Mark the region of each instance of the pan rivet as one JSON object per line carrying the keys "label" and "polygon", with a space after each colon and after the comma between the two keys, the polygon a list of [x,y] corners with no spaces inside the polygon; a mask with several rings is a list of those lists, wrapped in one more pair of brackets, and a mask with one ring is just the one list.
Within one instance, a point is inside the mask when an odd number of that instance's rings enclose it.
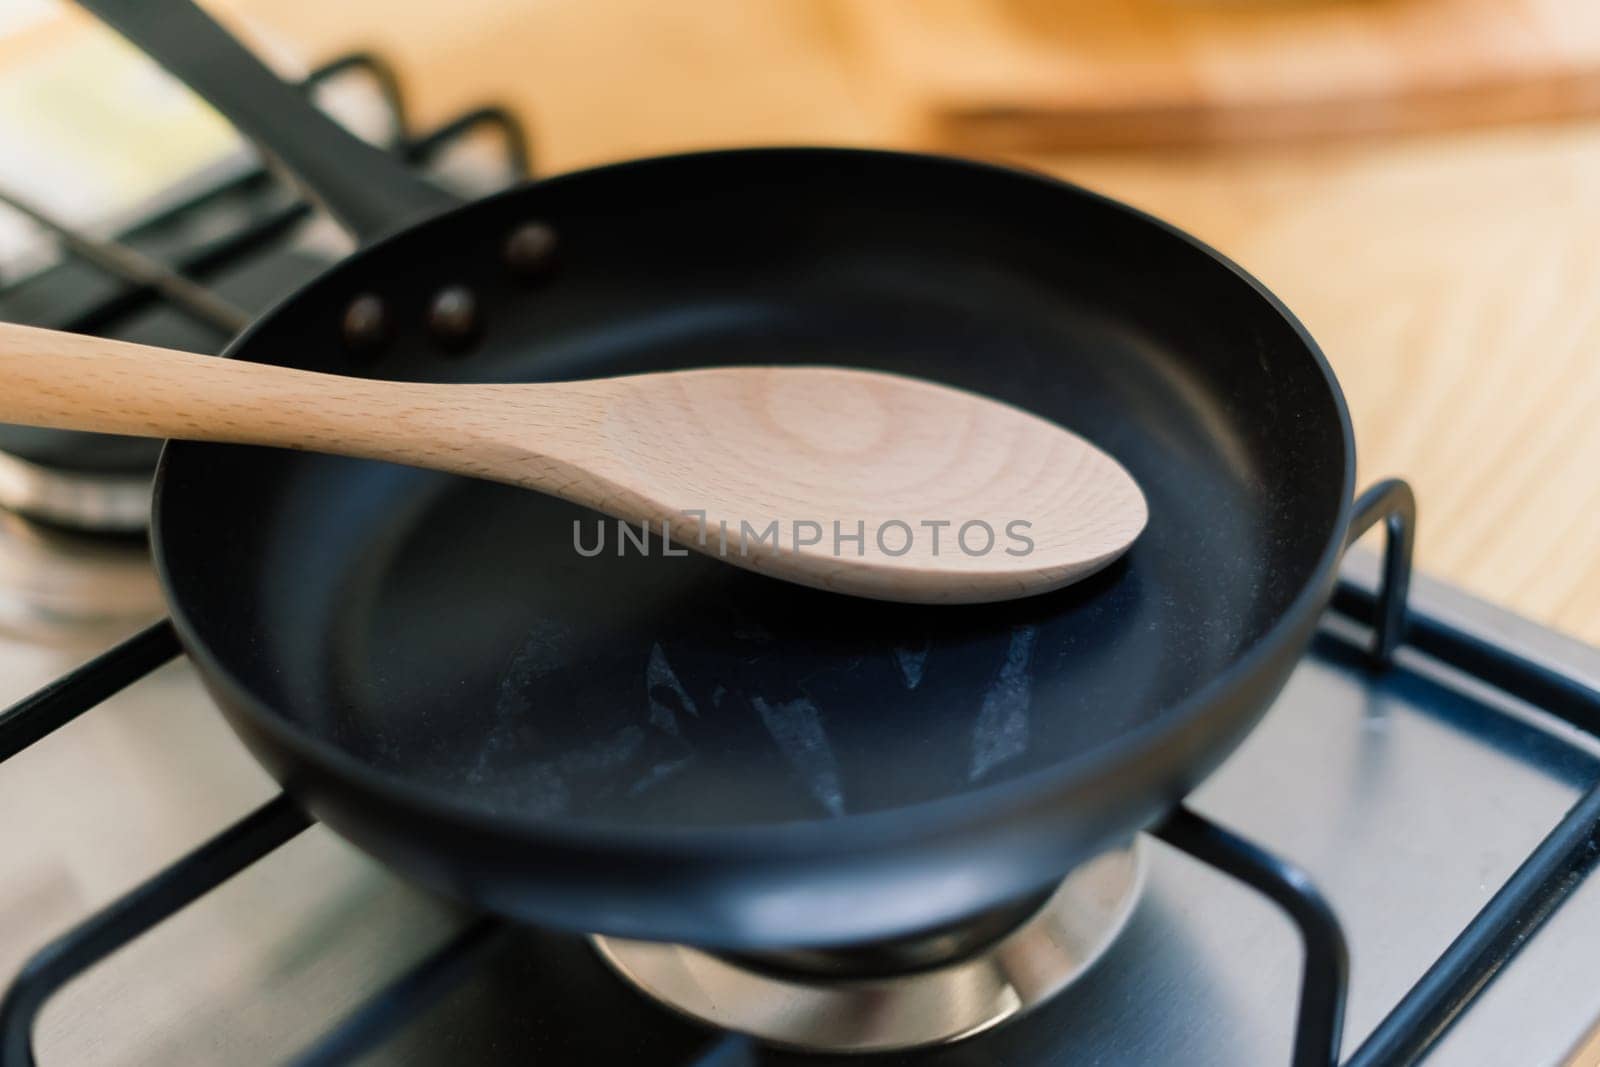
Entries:
{"label": "pan rivet", "polygon": [[507,266],[517,273],[530,276],[541,272],[550,265],[557,243],[557,237],[553,227],[541,222],[529,222],[518,226],[509,234],[502,248],[503,259]]}
{"label": "pan rivet", "polygon": [[375,294],[367,293],[356,297],[347,307],[342,320],[342,334],[347,347],[356,352],[367,353],[374,352],[387,337],[387,316],[383,302]]}
{"label": "pan rivet", "polygon": [[429,306],[427,323],[436,340],[450,347],[462,347],[473,339],[477,323],[476,299],[469,289],[461,285],[451,285],[436,293]]}

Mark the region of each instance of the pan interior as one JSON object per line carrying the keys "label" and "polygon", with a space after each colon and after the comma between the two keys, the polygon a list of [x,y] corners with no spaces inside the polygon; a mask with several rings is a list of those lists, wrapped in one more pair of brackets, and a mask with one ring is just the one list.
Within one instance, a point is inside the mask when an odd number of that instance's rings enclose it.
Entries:
{"label": "pan interior", "polygon": [[[167,454],[159,527],[171,596],[217,662],[274,714],[384,772],[475,808],[517,818],[711,826],[828,818],[949,797],[1076,757],[1147,723],[1231,665],[1277,621],[1312,573],[1336,523],[1345,457],[1338,402],[1302,334],[1248,282],[1176,234],[1088,195],[1026,177],[936,160],[804,153],[673,159],[563,179],[499,198],[358,256],[279,310],[242,345],[240,357],[350,373],[425,380],[542,380],[738,362],[842,363],[913,374],[986,393],[1061,422],[1116,457],[1138,480],[1151,506],[1148,528],[1122,563],[1056,594],[997,606],[928,608],[854,600],[779,583],[700,557],[623,551],[611,521],[599,556],[580,555],[599,535],[596,514],[528,492],[376,463],[249,448],[177,444]],[[421,308],[442,284],[471,284],[483,307],[483,338],[464,355],[440,350],[428,337]],[[507,270],[496,253],[506,231],[531,216],[551,220],[563,238],[558,263],[532,282]],[[338,316],[353,294],[372,291],[396,310],[394,337],[380,356],[354,356],[339,343]],[[684,451],[715,454],[715,442],[684,439]]]}

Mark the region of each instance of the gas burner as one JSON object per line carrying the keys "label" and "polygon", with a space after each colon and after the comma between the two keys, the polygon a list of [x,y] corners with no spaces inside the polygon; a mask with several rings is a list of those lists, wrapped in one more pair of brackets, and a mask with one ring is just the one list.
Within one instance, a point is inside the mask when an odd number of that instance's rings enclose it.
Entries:
{"label": "gas burner", "polygon": [[0,509],[73,530],[114,534],[142,533],[147,524],[151,493],[150,473],[80,472],[57,469],[0,452]]}
{"label": "gas burner", "polygon": [[[118,537],[81,533],[0,512],[0,631],[45,640],[68,634],[91,636],[104,628],[119,627],[136,620],[157,618],[163,608],[161,596],[142,535]],[[148,508],[149,484],[142,482],[144,509]]]}
{"label": "gas burner", "polygon": [[629,982],[665,1006],[694,1019],[780,1046],[819,1052],[880,1052],[947,1043],[972,1036],[1029,1011],[1075,982],[1101,957],[1131,917],[1143,886],[1146,865],[1145,848],[1138,842],[1107,852],[1075,870],[1045,899],[987,915],[962,926],[879,946],[732,957],[682,945],[594,937],[600,955]]}

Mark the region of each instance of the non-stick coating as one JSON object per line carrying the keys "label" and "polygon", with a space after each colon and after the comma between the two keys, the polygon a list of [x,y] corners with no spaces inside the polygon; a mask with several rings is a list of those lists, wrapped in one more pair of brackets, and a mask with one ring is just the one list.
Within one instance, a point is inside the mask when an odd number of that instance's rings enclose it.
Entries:
{"label": "non-stick coating", "polygon": [[[986,607],[934,608],[868,603],[789,586],[698,557],[618,556],[614,522],[601,557],[583,559],[573,548],[575,521],[592,544],[597,516],[532,493],[384,464],[243,447],[175,443],[166,454],[157,507],[158,552],[181,627],[228,709],[260,752],[265,715],[292,723],[298,752],[333,746],[433,804],[528,827],[663,828],[745,828],[835,820],[966,796],[1016,777],[1076,762],[1162,717],[1237,665],[1326,573],[1349,491],[1348,426],[1336,387],[1302,330],[1253,283],[1199,245],[1136,213],[1058,183],[989,167],[893,154],[797,150],[683,156],[572,175],[494,199],[361,253],[270,315],[235,349],[237,357],[354,374],[437,381],[534,381],[715,364],[821,362],[901,371],[989,394],[1059,421],[1116,457],[1136,477],[1151,505],[1148,528],[1123,562],[1081,585],[1041,598]],[[463,354],[436,345],[424,325],[429,296],[455,283],[469,284],[482,306],[482,340]],[[531,280],[506,266],[500,244],[518,221],[547,220],[562,239],[554,266]],[[349,300],[370,291],[390,309],[392,338],[378,355],[348,351],[338,325]],[[1182,758],[1204,770],[1223,756],[1276,689],[1271,685]],[[716,435],[692,429],[680,448],[715,462]],[[295,762],[275,743],[266,760],[293,786]],[[473,875],[454,887],[480,896]]]}

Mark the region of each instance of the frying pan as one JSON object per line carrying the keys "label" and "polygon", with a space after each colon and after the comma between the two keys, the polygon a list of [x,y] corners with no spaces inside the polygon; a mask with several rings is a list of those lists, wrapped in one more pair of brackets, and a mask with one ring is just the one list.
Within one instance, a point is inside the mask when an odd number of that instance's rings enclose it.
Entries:
{"label": "frying pan", "polygon": [[579,930],[740,950],[842,944],[915,933],[1024,897],[1158,819],[1226,757],[1264,713],[1307,643],[1352,530],[1353,444],[1346,403],[1307,331],[1261,285],[1203,244],[1133,209],[1043,176],[953,158],[845,149],[744,149],[647,159],[561,175],[463,205],[334,126],[183,0],[89,0],[86,5],[184,79],[261,145],[362,241],[361,249],[270,311],[232,344],[229,357],[342,373],[432,381],[548,380],[755,361],[845,363],[921,376],[997,397],[1063,423],[1118,458],[1142,485],[1152,512],[1147,530],[1122,562],[1077,587],[1006,605],[935,609],[859,601],[787,585],[699,557],[575,552],[574,522],[592,545],[596,516],[537,494],[379,463],[234,446],[169,443],[158,469],[151,537],[175,626],[208,688],[250,750],[317,819],[416,881],[492,911]]}

